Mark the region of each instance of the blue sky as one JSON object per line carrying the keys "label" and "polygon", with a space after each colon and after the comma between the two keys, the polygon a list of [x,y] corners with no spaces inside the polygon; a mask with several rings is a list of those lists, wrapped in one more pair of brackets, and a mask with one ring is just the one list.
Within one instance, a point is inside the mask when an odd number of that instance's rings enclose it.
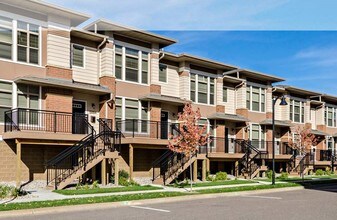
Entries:
{"label": "blue sky", "polygon": [[104,18],[122,24],[156,32],[177,39],[179,43],[165,49],[177,53],[189,53],[245,68],[276,75],[287,79],[286,84],[336,95],[337,69],[337,17],[334,13],[337,9],[337,0],[306,0],[305,5],[303,0],[196,0],[162,0],[159,5],[157,0],[125,0],[121,1],[113,0],[98,1],[88,0],[82,0],[80,5],[77,0],[47,0],[53,3],[92,15],[92,21],[98,18]]}

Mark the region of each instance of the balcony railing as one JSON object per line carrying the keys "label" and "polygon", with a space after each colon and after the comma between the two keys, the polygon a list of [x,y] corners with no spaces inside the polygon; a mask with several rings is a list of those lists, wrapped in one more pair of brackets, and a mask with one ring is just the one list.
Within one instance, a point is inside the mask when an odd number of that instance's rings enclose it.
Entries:
{"label": "balcony railing", "polygon": [[122,132],[125,137],[144,137],[158,139],[168,139],[173,135],[177,135],[177,131],[173,128],[178,128],[180,124],[176,123],[166,122],[155,121],[145,120],[132,119],[128,119],[126,120],[120,121],[116,121],[116,130],[118,130]]}
{"label": "balcony railing", "polygon": [[[272,154],[273,150],[273,142],[271,141],[258,141],[252,140],[251,139],[250,144],[259,150],[263,154]],[[294,154],[294,150],[289,146],[287,142],[285,142],[275,141],[275,154],[278,155],[292,155]]]}
{"label": "balcony railing", "polygon": [[58,112],[42,110],[27,109],[21,108],[17,108],[5,112],[5,132],[22,131],[33,131],[48,132],[59,133],[82,134],[87,134],[88,132],[87,126],[85,126],[88,116],[85,114],[75,114],[62,112]]}

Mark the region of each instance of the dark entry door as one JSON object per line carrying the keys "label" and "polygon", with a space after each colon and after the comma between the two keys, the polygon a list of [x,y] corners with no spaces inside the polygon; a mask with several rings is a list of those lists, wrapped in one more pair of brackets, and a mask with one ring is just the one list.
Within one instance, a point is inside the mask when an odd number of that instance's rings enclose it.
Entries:
{"label": "dark entry door", "polygon": [[168,112],[161,112],[161,139],[168,139]]}
{"label": "dark entry door", "polygon": [[86,103],[82,101],[75,101],[74,99],[73,103],[72,130],[73,134],[86,134],[87,132],[87,128],[85,120],[86,120],[86,116],[85,111],[86,107]]}
{"label": "dark entry door", "polygon": [[225,128],[225,153],[228,153],[229,151],[229,129],[227,128]]}

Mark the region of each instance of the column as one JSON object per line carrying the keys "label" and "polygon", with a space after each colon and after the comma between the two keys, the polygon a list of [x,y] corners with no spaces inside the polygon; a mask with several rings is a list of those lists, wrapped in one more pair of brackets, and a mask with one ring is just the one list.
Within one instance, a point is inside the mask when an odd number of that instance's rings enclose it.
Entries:
{"label": "column", "polygon": [[235,161],[235,176],[238,177],[239,175],[239,161]]}
{"label": "column", "polygon": [[106,159],[103,159],[101,163],[101,182],[103,186],[105,186],[107,181],[106,178],[106,172],[107,174],[106,169]]}
{"label": "column", "polygon": [[115,186],[118,186],[119,184],[119,160],[117,157],[114,161],[114,178]]}
{"label": "column", "polygon": [[96,180],[96,166],[95,166],[91,169],[92,181],[94,181]]}
{"label": "column", "polygon": [[130,167],[129,174],[131,180],[133,177],[133,172],[134,168],[133,170],[134,165],[133,148],[132,144],[129,144],[129,169]]}
{"label": "column", "polygon": [[195,162],[193,164],[193,181],[196,182],[197,180],[197,160],[195,160]]}
{"label": "column", "polygon": [[17,159],[16,176],[16,187],[20,187],[21,183],[21,177],[22,173],[21,166],[22,163],[21,158],[21,152],[22,154],[21,148],[21,144],[17,139],[16,142],[16,153]]}
{"label": "column", "polygon": [[202,181],[206,181],[207,175],[206,177],[207,173],[207,159],[204,159],[202,162]]}

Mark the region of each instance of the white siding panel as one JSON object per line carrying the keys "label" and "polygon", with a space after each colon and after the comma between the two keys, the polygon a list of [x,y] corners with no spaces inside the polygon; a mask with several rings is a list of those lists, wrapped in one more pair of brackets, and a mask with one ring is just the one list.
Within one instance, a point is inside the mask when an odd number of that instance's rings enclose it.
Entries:
{"label": "white siding panel", "polygon": [[180,98],[188,100],[190,100],[190,78],[187,76],[183,76],[179,77],[179,90]]}
{"label": "white siding panel", "polygon": [[101,53],[101,76],[113,76],[113,49],[109,48],[104,48]]}
{"label": "white siding panel", "polygon": [[98,84],[98,57],[97,59],[98,54],[97,51],[86,49],[85,48],[84,57],[85,57],[84,68],[73,66],[73,79],[78,82],[80,82],[92,84]]}
{"label": "white siding panel", "polygon": [[52,65],[68,68],[70,67],[70,39],[68,38],[58,36],[50,34],[48,34],[47,41],[47,64]]}
{"label": "white siding panel", "polygon": [[167,66],[167,83],[161,82],[160,83],[158,79],[158,85],[161,85],[161,94],[164,95],[176,97],[179,97],[179,88],[178,83],[179,85],[179,79],[178,68],[176,67],[171,66]]}
{"label": "white siding panel", "polygon": [[225,103],[225,112],[229,114],[236,114],[235,105],[235,93],[234,89],[229,89],[228,87],[227,92],[227,103]]}

